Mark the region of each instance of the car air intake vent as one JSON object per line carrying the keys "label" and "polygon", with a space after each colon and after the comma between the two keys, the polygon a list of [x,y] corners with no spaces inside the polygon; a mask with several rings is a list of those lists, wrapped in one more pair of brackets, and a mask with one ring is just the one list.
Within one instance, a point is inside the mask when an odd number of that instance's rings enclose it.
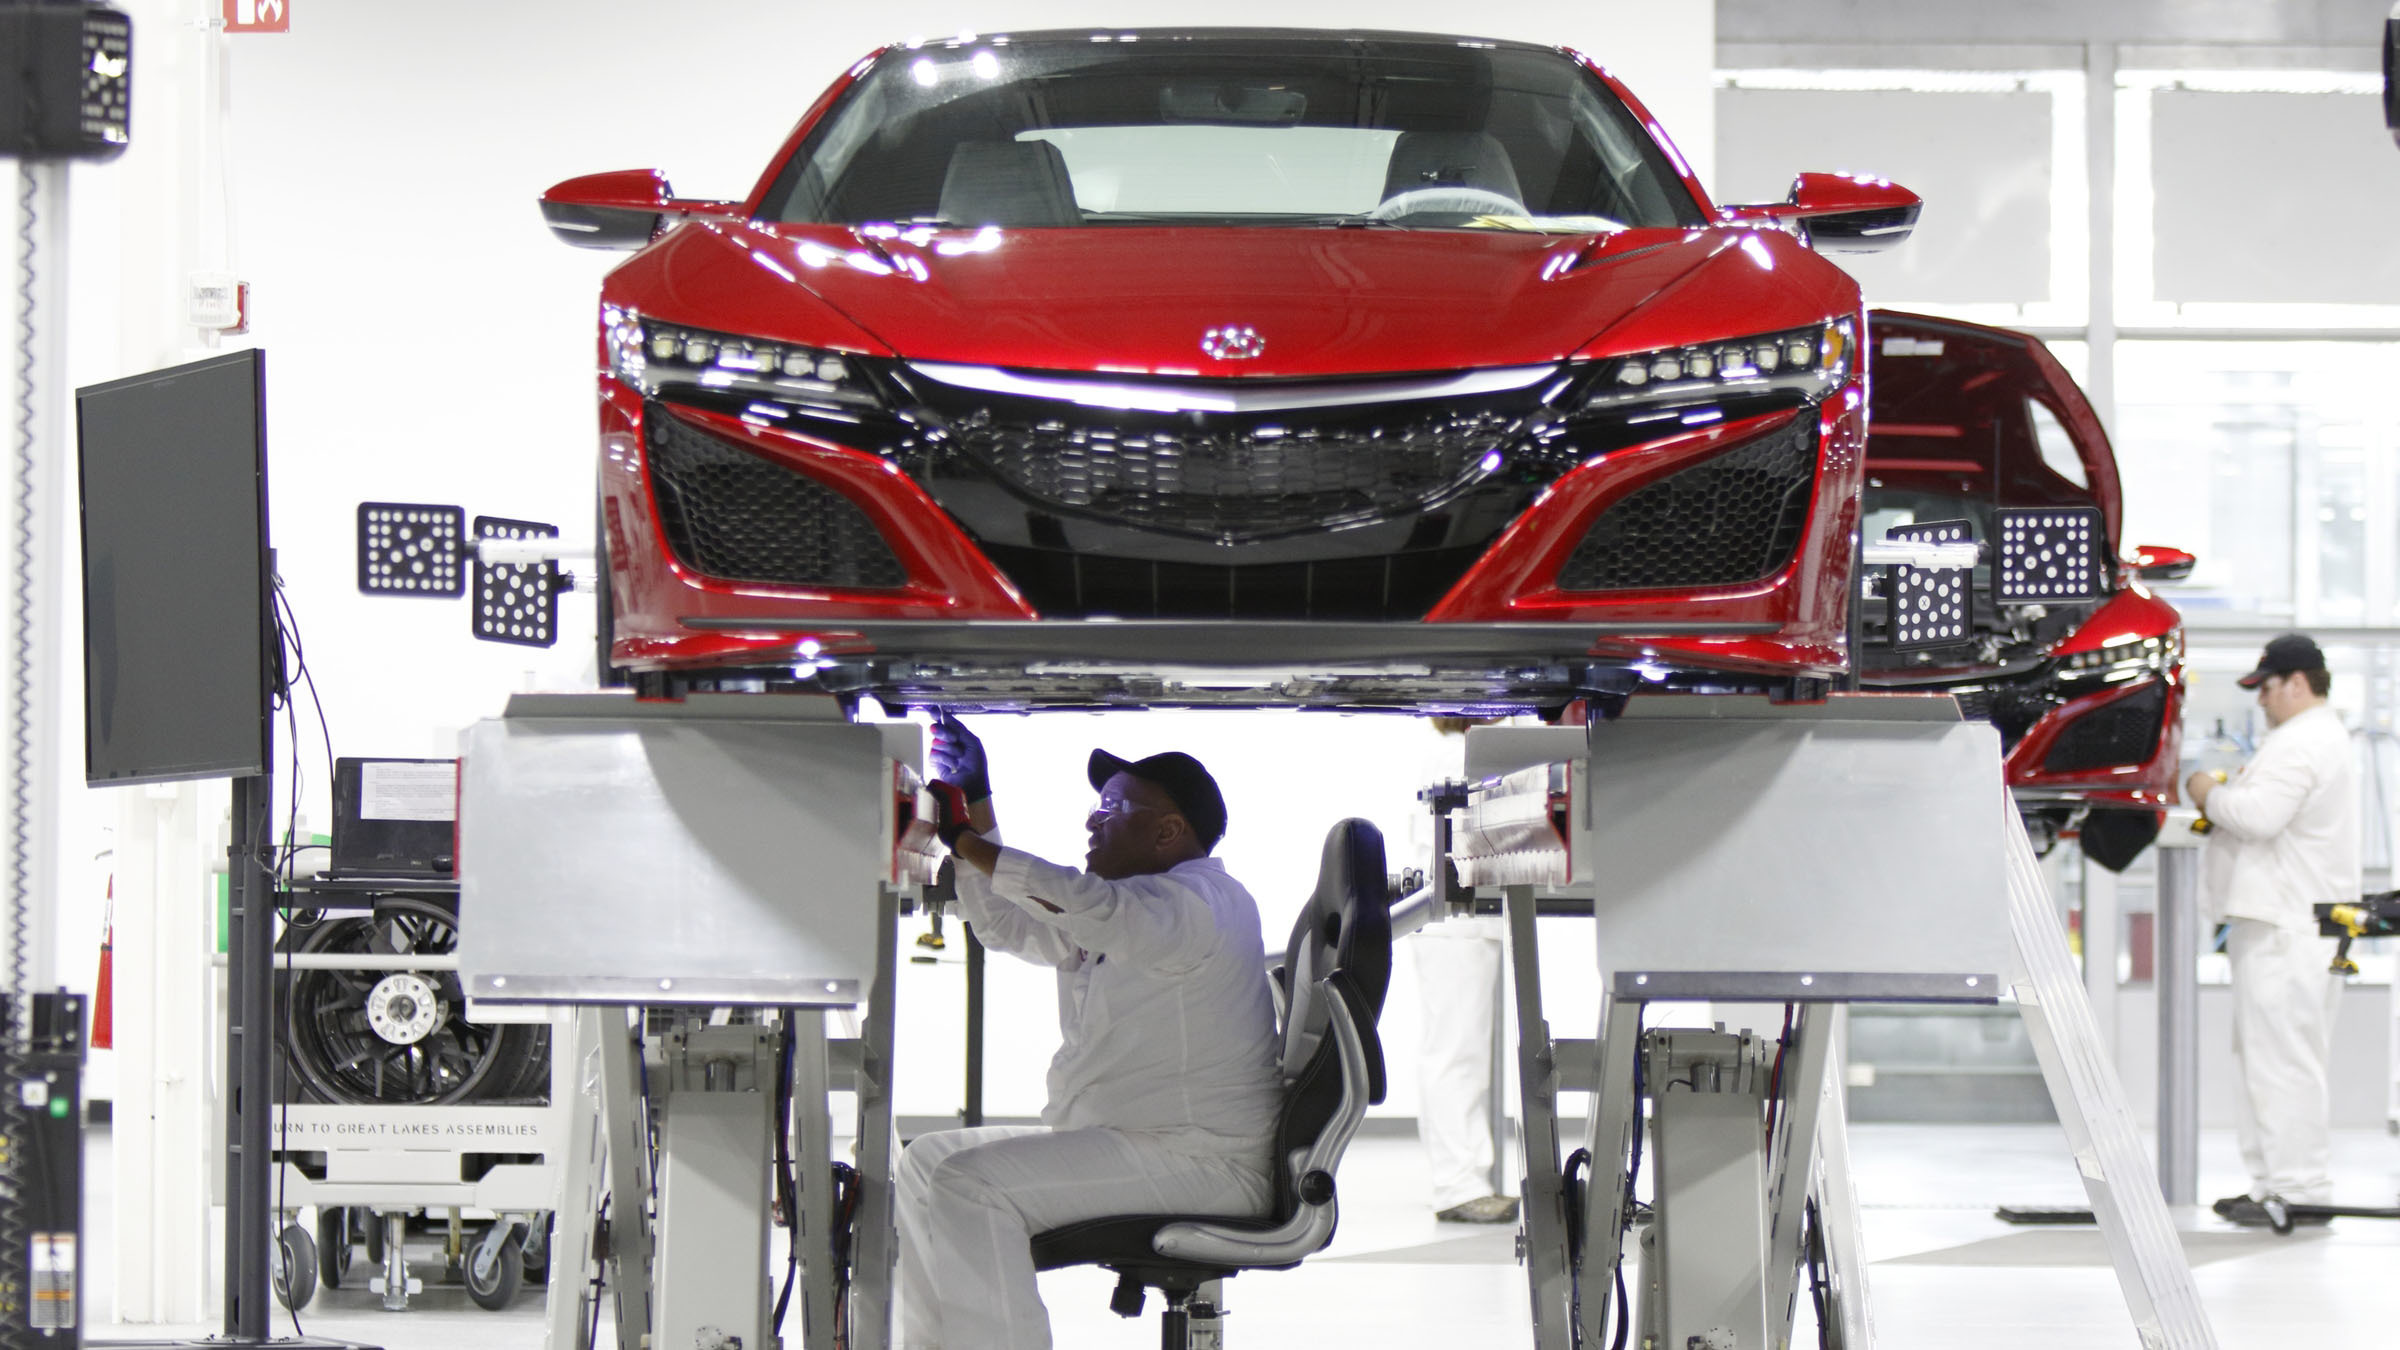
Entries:
{"label": "car air intake vent", "polygon": [[1057,420],[1013,423],[979,419],[953,426],[955,450],[1026,497],[1048,508],[1224,542],[1253,541],[1405,515],[1439,504],[1490,470],[1485,457],[1503,454],[1519,435],[1520,418],[1500,411],[1462,411],[1384,425],[1347,420],[1324,424],[1262,425],[1223,429],[1167,426],[1138,431]]}
{"label": "car air intake vent", "polygon": [[1565,590],[1593,591],[1744,584],[1770,577],[1794,555],[1805,523],[1816,465],[1816,418],[1805,410],[1787,427],[1696,463],[1630,493],[1601,513],[1562,569],[1556,585]]}
{"label": "car air intake vent", "polygon": [[1403,552],[1380,556],[1292,563],[1231,566],[1158,562],[986,543],[981,548],[1040,613],[1049,619],[1094,617],[1358,621],[1419,619],[1461,577],[1483,546]]}
{"label": "car air intake vent", "polygon": [[844,495],[801,474],[680,421],[655,402],[644,413],[650,479],[667,541],[677,560],[699,572],[723,580],[831,587],[888,588],[905,584],[907,573],[861,508]]}
{"label": "car air intake vent", "polygon": [[2145,763],[2156,753],[2165,713],[2166,691],[2164,683],[2150,680],[2125,695],[2081,715],[2066,724],[2044,758],[2043,772],[2066,773]]}

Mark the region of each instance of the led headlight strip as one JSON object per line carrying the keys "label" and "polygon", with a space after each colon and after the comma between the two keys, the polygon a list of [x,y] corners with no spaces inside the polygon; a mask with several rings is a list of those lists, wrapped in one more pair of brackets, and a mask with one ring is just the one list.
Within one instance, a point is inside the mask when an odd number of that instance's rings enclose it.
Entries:
{"label": "led headlight strip", "polygon": [[2059,658],[2059,670],[2064,675],[2081,676],[2102,672],[2119,671],[2128,676],[2146,670],[2163,669],[2171,657],[2180,655],[2180,637],[2123,638],[2103,646]]}
{"label": "led headlight strip", "polygon": [[694,387],[792,401],[866,405],[878,401],[858,370],[840,353],[799,345],[668,324],[612,310],[604,316],[611,370],[619,378],[650,395],[670,386]]}
{"label": "led headlight strip", "polygon": [[1713,398],[1732,394],[1790,390],[1813,398],[1839,385],[1847,376],[1856,353],[1851,319],[1843,318],[1804,328],[1676,348],[1659,349],[1605,360],[1587,398],[1587,406],[1599,407],[1667,401],[1690,396]]}

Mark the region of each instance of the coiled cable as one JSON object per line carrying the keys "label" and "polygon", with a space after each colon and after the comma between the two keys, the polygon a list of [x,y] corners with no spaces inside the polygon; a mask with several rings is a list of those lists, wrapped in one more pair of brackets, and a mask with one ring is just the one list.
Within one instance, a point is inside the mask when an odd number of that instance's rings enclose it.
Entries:
{"label": "coiled cable", "polygon": [[[0,1088],[13,1096],[26,1075],[24,1036],[30,1020],[28,970],[33,750],[32,684],[35,672],[33,563],[38,432],[35,417],[37,366],[36,310],[38,227],[37,169],[20,161],[18,215],[20,256],[18,325],[17,440],[13,479],[17,496],[13,524],[11,679],[9,734],[12,773],[9,798],[10,881],[4,1000],[0,1000]],[[6,1145],[5,1167],[0,1174],[0,1253],[24,1253],[31,1236],[25,1206],[30,1133],[22,1112],[12,1105],[0,1110],[0,1139]],[[0,1280],[17,1312],[6,1320],[10,1342],[18,1341],[31,1307],[28,1276],[12,1255]]]}

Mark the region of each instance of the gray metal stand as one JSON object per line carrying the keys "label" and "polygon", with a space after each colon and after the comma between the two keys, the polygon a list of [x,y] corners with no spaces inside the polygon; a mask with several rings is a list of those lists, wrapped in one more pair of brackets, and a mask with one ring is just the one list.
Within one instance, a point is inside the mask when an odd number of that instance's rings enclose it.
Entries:
{"label": "gray metal stand", "polygon": [[2199,850],[2167,842],[2169,835],[2163,830],[2161,845],[2155,849],[2157,880],[2155,969],[2158,1037],[2157,1172],[2162,1194],[2170,1207],[2189,1207],[2197,1204],[2199,1097],[2198,993],[2197,962],[2200,949],[2198,903]]}

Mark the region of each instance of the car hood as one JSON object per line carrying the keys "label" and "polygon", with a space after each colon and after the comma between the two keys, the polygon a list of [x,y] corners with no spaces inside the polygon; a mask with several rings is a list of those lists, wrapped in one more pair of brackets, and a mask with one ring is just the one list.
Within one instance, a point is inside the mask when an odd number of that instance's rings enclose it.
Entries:
{"label": "car hood", "polygon": [[[1237,377],[1297,377],[1522,365],[1796,327],[1857,309],[1856,288],[1845,275],[1782,233],[1741,229],[1649,229],[1580,236],[1511,231],[1123,227],[978,231],[788,226],[706,220],[679,229],[611,275],[607,301],[676,323],[932,361],[1038,369]],[[1209,330],[1240,327],[1258,335],[1254,355],[1222,360],[1202,348]]]}

